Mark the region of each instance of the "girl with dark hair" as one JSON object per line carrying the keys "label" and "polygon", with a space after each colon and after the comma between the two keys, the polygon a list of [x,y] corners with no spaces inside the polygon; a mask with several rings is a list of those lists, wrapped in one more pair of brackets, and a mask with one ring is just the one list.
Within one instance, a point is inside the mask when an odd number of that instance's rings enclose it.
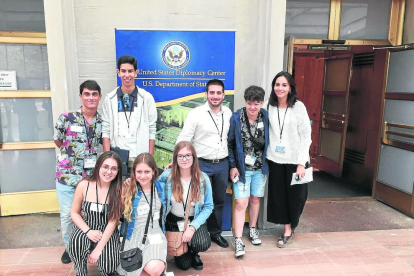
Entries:
{"label": "girl with dark hair", "polygon": [[[126,236],[124,236],[125,242],[124,251],[139,247],[142,251],[142,265],[140,269],[130,272],[125,271],[120,265],[117,271],[120,275],[136,276],[137,275],[146,275],[157,276],[162,274],[166,267],[167,245],[167,241],[165,237],[162,220],[163,216],[161,213],[166,208],[163,204],[163,199],[164,191],[159,184],[154,181],[158,175],[158,171],[155,160],[151,154],[147,153],[142,153],[136,157],[133,164],[130,181],[129,185],[124,185],[123,197],[124,209],[123,213],[125,218],[128,222]],[[150,216],[148,231],[144,244],[142,244],[144,236],[148,216]],[[121,229],[123,235],[126,226],[126,222],[124,222]]]}
{"label": "girl with dark hair", "polygon": [[95,168],[91,176],[79,182],[76,189],[71,209],[71,217],[75,225],[69,237],[68,252],[74,264],[76,275],[87,275],[87,263],[97,263],[98,269],[102,275],[109,275],[117,270],[119,263],[119,251],[120,247],[119,238],[119,233],[116,227],[122,212],[121,196],[122,192],[122,172],[119,171],[122,167],[122,162],[120,157],[117,153],[109,151],[101,154],[97,160]]}
{"label": "girl with dark hair", "polygon": [[[203,270],[203,263],[198,253],[208,250],[211,244],[211,240],[207,228],[206,220],[213,211],[213,205],[212,190],[209,177],[205,173],[201,172],[195,150],[192,144],[186,141],[181,141],[175,147],[173,153],[173,160],[171,169],[165,170],[158,180],[163,188],[166,192],[164,202],[167,207],[165,217],[167,231],[184,231],[182,242],[188,242],[189,248],[188,252],[178,257],[174,257],[176,266],[184,271],[192,267],[197,270]],[[189,203],[189,223],[186,230],[182,229],[185,219],[185,213]]]}
{"label": "girl with dark hair", "polygon": [[267,150],[266,156],[268,160],[269,170],[268,193],[267,220],[273,223],[284,225],[284,233],[278,240],[278,247],[285,247],[291,239],[298,224],[307,198],[308,190],[307,184],[291,185],[292,178],[294,173],[301,180],[305,175],[305,165],[309,159],[309,150],[311,143],[311,127],[309,117],[306,108],[303,103],[297,99],[295,82],[291,74],[282,71],[277,74],[272,82],[271,93],[267,106],[269,117],[269,138],[270,144]]}

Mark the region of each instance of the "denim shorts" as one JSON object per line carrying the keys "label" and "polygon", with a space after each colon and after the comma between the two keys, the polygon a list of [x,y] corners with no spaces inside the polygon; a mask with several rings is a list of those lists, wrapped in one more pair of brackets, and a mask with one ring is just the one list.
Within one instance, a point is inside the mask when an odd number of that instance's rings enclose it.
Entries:
{"label": "denim shorts", "polygon": [[267,175],[263,175],[261,170],[257,170],[259,171],[246,171],[245,175],[246,183],[243,183],[239,181],[233,184],[233,191],[236,199],[248,198],[251,195],[258,197],[264,197],[265,185],[267,179]]}

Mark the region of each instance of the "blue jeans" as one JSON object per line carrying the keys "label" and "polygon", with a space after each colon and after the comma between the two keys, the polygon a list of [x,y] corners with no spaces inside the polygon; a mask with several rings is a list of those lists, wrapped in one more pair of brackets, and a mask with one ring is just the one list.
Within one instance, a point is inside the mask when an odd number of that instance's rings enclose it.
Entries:
{"label": "blue jeans", "polygon": [[259,170],[255,171],[246,171],[245,175],[246,183],[243,183],[239,181],[237,183],[233,184],[233,192],[234,190],[235,199],[249,198],[251,194],[252,195],[258,197],[263,197],[264,195],[265,185],[267,177],[267,175],[263,175],[262,170]]}
{"label": "blue jeans", "polygon": [[74,194],[76,187],[62,184],[56,181],[56,192],[60,208],[61,230],[63,239],[67,248],[69,236],[74,224],[70,216],[70,212]]}

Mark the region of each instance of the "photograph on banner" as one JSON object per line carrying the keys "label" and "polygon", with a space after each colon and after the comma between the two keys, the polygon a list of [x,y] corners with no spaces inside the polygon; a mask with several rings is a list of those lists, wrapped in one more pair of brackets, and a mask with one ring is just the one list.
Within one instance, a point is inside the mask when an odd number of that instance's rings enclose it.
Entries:
{"label": "photograph on banner", "polygon": [[[207,82],[211,79],[221,79],[225,86],[225,99],[222,104],[233,110],[234,96],[234,69],[235,47],[235,31],[189,31],[125,30],[115,29],[116,53],[116,59],[123,55],[132,55],[138,60],[136,83],[139,87],[144,89],[152,94],[155,100],[158,112],[157,127],[154,154],[158,167],[162,169],[166,165],[172,161],[172,154],[176,140],[182,128],[187,115],[190,110],[205,103],[206,99],[205,94]],[[118,76],[118,85],[122,84]]]}

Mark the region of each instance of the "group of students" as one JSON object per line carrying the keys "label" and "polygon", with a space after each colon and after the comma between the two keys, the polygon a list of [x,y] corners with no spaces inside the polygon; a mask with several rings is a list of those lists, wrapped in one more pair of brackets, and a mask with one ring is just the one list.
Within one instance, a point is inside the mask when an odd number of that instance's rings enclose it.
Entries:
{"label": "group of students", "polygon": [[[189,225],[183,235],[183,242],[189,242],[189,251],[174,259],[177,267],[185,270],[197,264],[192,261],[199,252],[207,251],[210,246],[211,242],[206,226],[206,220],[213,210],[212,191],[208,176],[201,171],[198,165],[196,153],[191,143],[183,141],[176,145],[173,155],[173,160],[171,168],[166,170],[158,177],[158,169],[152,155],[148,153],[141,153],[135,158],[129,180],[122,183],[122,159],[116,152],[110,151],[105,152],[98,157],[94,171],[92,175],[82,180],[77,186],[71,209],[71,215],[74,225],[70,235],[67,249],[70,257],[74,264],[76,275],[87,275],[87,263],[97,264],[98,269],[102,275],[157,275],[162,275],[166,268],[167,246],[167,241],[164,235],[165,231],[179,231],[187,204],[190,204]],[[138,247],[142,250],[142,264],[141,268],[132,272],[125,271],[120,264],[121,245],[120,240],[120,231],[125,241],[122,252]],[[122,216],[123,221],[119,231],[117,226]],[[198,264],[196,268],[202,270],[202,264]],[[147,242],[141,244],[145,235]],[[145,227],[148,218],[150,224]]]}
{"label": "group of students", "polygon": [[[99,85],[93,81],[85,81],[80,88],[80,97],[83,104],[81,109],[60,115],[56,126],[54,140],[60,151],[57,162],[56,185],[61,212],[62,232],[67,249],[62,256],[62,263],[74,262],[77,275],[87,275],[86,263],[97,263],[101,275],[161,275],[166,269],[167,243],[164,231],[183,231],[183,241],[189,244],[189,251],[175,259],[176,266],[184,270],[193,267],[199,270],[203,269],[203,263],[198,253],[208,250],[212,241],[223,247],[229,247],[228,241],[221,236],[222,215],[228,178],[232,181],[236,205],[234,211],[235,257],[245,255],[245,246],[242,238],[246,209],[249,205],[249,238],[252,244],[260,246],[261,242],[256,226],[260,205],[260,198],[264,196],[265,186],[268,177],[268,221],[284,225],[284,231],[277,243],[277,247],[285,247],[292,238],[307,199],[307,185],[291,185],[292,175],[296,174],[299,179],[304,178],[311,140],[311,125],[305,106],[297,98],[294,79],[289,73],[281,71],[272,81],[272,92],[266,104],[264,90],[257,86],[250,86],[244,91],[245,107],[233,113],[222,104],[225,94],[223,81],[217,79],[211,80],[206,85],[206,104],[194,109],[188,114],[174,150],[172,164],[158,178],[158,170],[153,157],[154,150],[156,111],[151,94],[135,85],[134,80],[137,73],[137,63],[133,57],[123,56],[118,61],[118,73],[123,84],[108,95],[105,100],[103,120],[97,111],[101,93]],[[126,272],[119,264],[119,253],[138,246],[143,249],[143,264],[140,270]],[[131,164],[130,179],[122,184],[122,160],[116,152],[110,150],[111,146],[130,150]],[[183,222],[187,205],[190,204],[189,227],[184,231]],[[97,157],[97,149],[100,142],[104,144],[104,153]],[[126,243],[121,247],[119,240],[120,232]],[[116,226],[122,217],[123,221],[120,231]]]}

